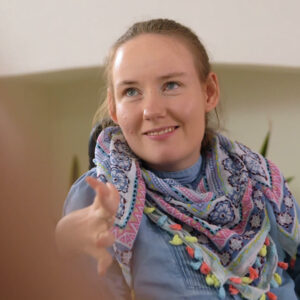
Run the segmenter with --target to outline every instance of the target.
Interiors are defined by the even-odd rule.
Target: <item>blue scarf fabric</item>
[[[191,267],[200,271],[206,278],[206,283],[219,289],[219,295],[221,299],[225,297],[225,287],[232,294],[240,293],[246,299],[257,299],[269,291],[270,287],[280,283],[280,278],[276,272],[278,261],[276,246],[269,235],[270,224],[266,208],[267,200],[271,203],[276,218],[279,241],[290,257],[294,258],[300,241],[298,220],[293,198],[280,171],[274,164],[240,143],[232,142],[220,134],[215,136],[213,147],[202,156],[202,176],[195,189],[188,188],[173,179],[162,179],[152,172],[143,168],[140,161],[131,151],[119,127],[109,127],[102,131],[98,138],[95,154],[95,162],[99,180],[112,182],[120,193],[120,203],[116,218],[114,229],[116,240],[114,247],[116,257],[121,266],[126,279],[130,285],[130,262],[134,243],[144,212],[158,226],[170,233],[170,243],[176,246],[185,245],[191,259]]]

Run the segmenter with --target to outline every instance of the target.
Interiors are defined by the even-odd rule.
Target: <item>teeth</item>
[[[154,136],[162,135],[163,134],[174,131],[175,128],[174,127],[170,127],[163,130],[159,131],[148,132],[147,135]]]

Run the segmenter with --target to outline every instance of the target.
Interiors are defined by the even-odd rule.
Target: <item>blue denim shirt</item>
[[[177,299],[196,300],[219,300],[216,288],[207,285],[204,276],[198,271],[193,270],[189,265],[190,259],[183,245],[175,247],[169,244],[170,235],[153,223],[144,214],[141,224],[134,246],[132,261],[132,270],[133,286],[136,300],[151,300],[155,299],[164,300]],[[125,282],[121,270],[116,261],[112,264],[105,277],[99,278],[96,271],[96,261],[89,258],[84,258],[81,266],[86,274],[86,278],[90,281],[90,287],[99,290],[99,299],[123,299],[130,299],[130,291]],[[91,176],[96,177],[95,169],[91,169],[77,180],[71,189],[66,200],[64,208],[64,214],[67,214],[75,210],[80,209],[92,204],[94,197],[94,192],[85,181],[86,176]],[[270,290],[276,294],[279,300],[283,299],[294,300],[300,299],[294,290],[296,281],[299,294],[300,276],[300,259],[297,259],[295,269],[293,274],[289,274],[283,270],[278,268],[277,271],[282,277],[282,286]],[[278,242],[276,226],[272,226],[275,222],[275,217],[269,203],[267,207],[271,224],[271,231],[270,234],[277,246],[280,261],[284,260],[285,254]],[[228,292],[225,300],[234,299],[243,299],[238,295],[232,296]],[[297,204],[298,216],[300,215],[300,211]]]

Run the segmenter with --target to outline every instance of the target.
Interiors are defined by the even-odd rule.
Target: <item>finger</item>
[[[103,199],[103,204],[106,210],[107,210],[113,215],[115,215],[118,209],[120,201],[120,196],[118,191],[113,184],[109,183],[106,183],[106,185],[109,191],[109,197],[105,199]]]
[[[94,189],[96,194],[93,205],[96,207],[102,207],[102,199],[105,198],[105,194],[107,193],[107,188],[105,184],[103,182],[99,181],[95,178],[91,177],[87,177],[86,180],[89,185]]]
[[[99,276],[103,276],[106,272],[109,267],[112,263],[113,260],[111,255],[106,251],[105,250],[99,258],[98,257],[97,271],[99,275]]]
[[[98,247],[97,248],[96,243],[94,239],[93,243],[86,247],[85,246],[84,253],[86,254],[93,257],[98,261],[98,259],[104,255],[107,255],[104,253],[108,251],[103,247]]]
[[[112,246],[115,240],[115,236],[114,235],[111,231],[107,230],[107,231],[102,232],[98,235],[96,243],[97,248],[98,247],[108,247]]]
[[[89,185],[94,189],[96,189],[98,185],[98,183],[101,182],[96,179],[96,178],[89,176],[87,176],[85,180],[86,180]]]
[[[94,214],[97,220],[97,226],[101,226],[101,231],[103,231],[108,230],[112,228],[115,222],[115,216],[110,214],[110,213],[103,209],[96,209],[95,211],[94,209]]]
[[[108,218],[106,221],[109,229],[111,229],[113,226],[115,222],[115,216],[111,216],[113,217]]]
[[[113,184],[109,183],[103,183],[92,177],[87,177],[86,180],[95,191],[96,193],[96,197],[94,202],[94,206],[98,208],[98,207],[102,207],[108,214],[109,215],[115,215],[117,211],[119,206],[120,198],[119,193]]]

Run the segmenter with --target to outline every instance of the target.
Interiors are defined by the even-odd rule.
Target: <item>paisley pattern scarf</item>
[[[185,187],[173,179],[161,179],[150,171],[143,168],[140,161],[131,151],[119,127],[109,127],[102,131],[98,138],[95,153],[95,162],[99,180],[113,183],[119,191],[120,203],[116,218],[114,229],[116,240],[114,247],[116,257],[121,266],[128,283],[130,284],[130,260],[135,239],[144,213],[159,226],[170,233],[170,243],[174,245],[185,245],[191,259],[191,267],[200,271],[206,278],[206,283],[219,289],[219,297],[225,299],[225,288],[232,294],[240,293],[245,299],[257,299],[269,291],[270,287],[278,285],[281,280],[276,272],[277,266],[284,263],[278,261],[276,246],[269,235],[270,223],[266,207],[266,202],[270,203],[276,217],[276,223],[279,240],[283,248],[291,258],[295,257],[300,239],[298,221],[294,200],[281,173],[274,164],[240,143],[232,142],[220,134],[215,136],[213,147],[202,158],[202,175],[196,190]]]

